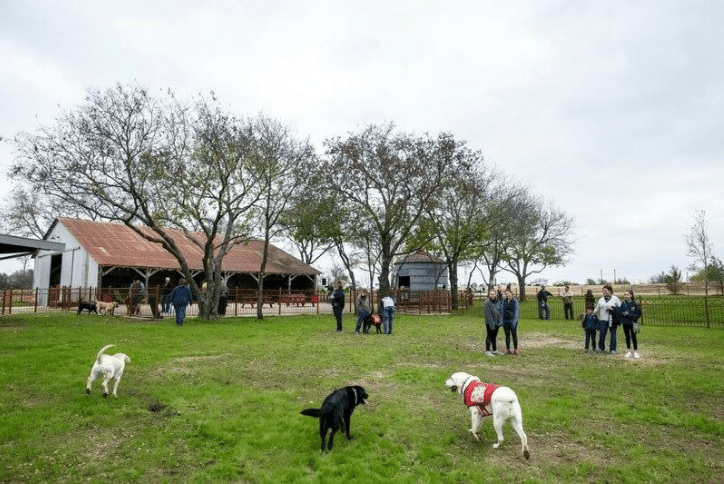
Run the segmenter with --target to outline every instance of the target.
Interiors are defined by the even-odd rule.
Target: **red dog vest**
[[[478,381],[469,384],[464,392],[464,402],[467,407],[475,406],[479,407],[484,417],[492,414],[485,409],[490,403],[493,393],[500,385],[485,383]]]

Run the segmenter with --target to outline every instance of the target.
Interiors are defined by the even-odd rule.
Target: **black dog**
[[[85,302],[81,301],[78,306],[77,315],[80,315],[83,310],[87,310],[89,315],[92,312],[96,312],[94,313],[98,314],[97,310],[96,303],[89,302]]]
[[[350,419],[355,407],[359,404],[366,404],[368,395],[363,387],[359,386],[348,386],[339,389],[327,396],[323,402],[321,409],[306,409],[301,411],[302,415],[319,418],[320,425],[319,430],[321,441],[321,450],[325,451],[325,440],[327,431],[331,429],[331,433],[328,442],[327,449],[331,450],[333,446],[333,440],[335,433],[339,430],[345,433],[347,439],[351,441],[350,428]]]
[[[370,328],[373,324],[376,328],[376,332],[381,334],[381,327],[382,319],[380,315],[376,314],[372,314],[363,320],[363,333],[369,333]]]

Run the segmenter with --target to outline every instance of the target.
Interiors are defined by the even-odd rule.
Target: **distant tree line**
[[[19,270],[12,273],[13,274],[0,273],[0,289],[11,288],[31,288],[33,283],[33,270]]]

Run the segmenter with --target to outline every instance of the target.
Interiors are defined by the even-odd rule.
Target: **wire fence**
[[[710,296],[698,295],[667,295],[659,296],[651,294],[649,295],[639,295],[636,299],[642,309],[642,315],[640,323],[645,325],[705,327],[724,328],[724,297],[719,295]],[[565,319],[563,300],[559,298],[549,298],[548,303],[551,319]],[[521,304],[522,317],[535,319],[539,317],[537,302],[535,298],[530,298]],[[584,311],[585,303],[584,297],[573,297],[573,318],[579,322]]]

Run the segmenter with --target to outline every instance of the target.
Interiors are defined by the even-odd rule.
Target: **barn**
[[[444,261],[433,256],[423,251],[418,251],[407,256],[393,265],[394,280],[398,288],[413,291],[431,291],[439,289],[447,289],[448,285],[448,275],[447,266]]]
[[[134,279],[140,278],[147,287],[161,285],[167,275],[175,282],[181,276],[179,264],[174,257],[159,244],[146,240],[129,227],[120,223],[64,218],[57,218],[44,236],[44,240],[66,244],[62,251],[41,250],[35,255],[34,287],[42,289],[59,286],[96,288],[115,287],[128,287]],[[267,289],[306,290],[315,288],[319,271],[279,248],[270,246],[264,285]],[[235,245],[224,258],[222,275],[229,287],[257,288],[257,275],[261,265],[264,243],[257,239],[249,239]],[[172,230],[171,234],[187,261],[196,281],[200,283],[205,279],[202,260],[203,252],[195,243],[180,230]],[[203,234],[194,232],[193,237],[203,241]]]

